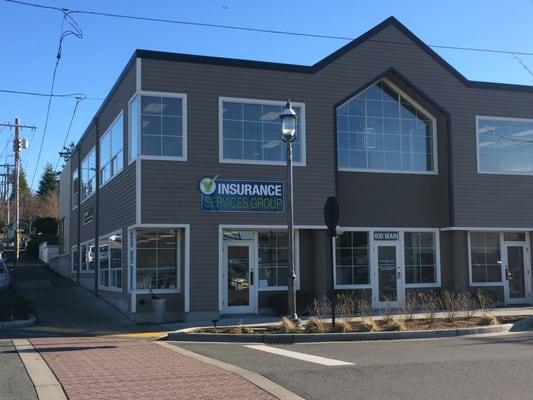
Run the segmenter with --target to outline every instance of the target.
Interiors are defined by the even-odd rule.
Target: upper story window
[[[104,184],[121,171],[123,167],[123,116],[122,112],[100,139],[100,185]]]
[[[186,95],[178,94],[166,94],[162,95],[150,94],[142,94],[134,97],[130,103],[130,161],[139,155],[160,158],[170,158],[180,160],[186,160]]]
[[[522,174],[533,175],[533,120],[495,117],[476,116],[477,140],[478,172],[483,173]]]
[[[76,168],[72,173],[72,183],[71,187],[72,191],[72,209],[74,209],[78,206],[79,194],[79,170]]]
[[[338,170],[415,173],[436,173],[436,122],[433,117],[385,79],[374,84],[359,94],[337,108],[337,142],[338,164]]]
[[[81,200],[82,202],[89,197],[95,192],[96,184],[96,162],[95,149],[93,148],[88,154],[82,162],[81,183]]]
[[[225,98],[219,98],[220,135],[219,142],[221,162],[228,162],[262,164],[284,164],[286,160],[286,147],[281,139],[281,124],[279,115],[284,108],[286,103],[280,101],[252,100]],[[305,106],[301,103],[293,103],[293,108],[297,115],[297,125],[296,138],[293,144],[293,159],[296,165],[305,165]]]

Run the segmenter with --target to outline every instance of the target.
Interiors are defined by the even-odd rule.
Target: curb
[[[530,330],[533,326],[533,317],[529,317],[531,318],[525,318],[513,324],[513,326],[510,330],[510,332],[517,332]]]
[[[177,341],[220,342],[257,343],[274,344],[285,344],[338,341],[359,341],[382,340],[415,339],[443,338],[461,336],[514,331],[515,324],[500,324],[502,325],[467,328],[457,328],[433,330],[403,331],[363,332],[341,333],[308,334],[304,333],[300,334],[272,334],[268,335],[250,334],[217,334],[203,333],[169,332],[166,340]],[[529,325],[533,326],[533,318],[529,319]]]
[[[165,348],[183,355],[222,369],[240,376],[250,382],[254,385],[281,400],[304,400],[303,398],[274,382],[256,373],[227,363],[204,356],[164,342],[154,342],[157,344]]]
[[[5,321],[0,322],[0,329],[13,328],[17,328],[28,327],[34,325],[36,322],[36,317],[31,313],[29,313],[29,318],[25,320],[21,320]]]

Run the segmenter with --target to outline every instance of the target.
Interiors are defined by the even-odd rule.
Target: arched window
[[[412,101],[408,99],[388,81],[383,80],[374,84],[337,108],[337,140],[338,166],[339,170],[363,170],[368,171],[430,173],[435,171],[435,132],[436,126],[434,118]]]

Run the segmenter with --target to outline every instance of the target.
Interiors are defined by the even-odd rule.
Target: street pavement
[[[500,335],[480,335],[473,337],[460,337],[448,339],[402,340],[397,341],[321,343],[271,346],[279,349],[341,361],[354,365],[326,366],[312,362],[266,352],[238,344],[174,343],[185,349],[256,372],[307,399],[357,399],[442,400],[457,399],[466,400],[493,399],[520,400],[532,398],[533,388],[531,373],[533,362],[533,331]]]
[[[18,400],[36,400],[37,396],[32,383],[26,372],[25,368],[18,355],[15,348],[10,340],[0,340],[0,399],[5,400],[15,399]]]

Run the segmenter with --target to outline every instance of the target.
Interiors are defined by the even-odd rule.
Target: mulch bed
[[[404,331],[427,330],[469,328],[483,326],[494,324],[495,321],[489,318],[475,317],[468,318],[463,317],[456,318],[452,321],[444,318],[435,318],[432,322],[428,319],[421,319],[403,320],[399,323],[394,319],[388,319],[374,320],[373,323],[358,321],[351,322],[338,320],[337,326],[333,331],[330,323],[324,323],[322,332],[365,332],[388,331]],[[192,333],[256,334],[260,335],[267,334],[302,333],[316,333],[316,330],[305,329],[305,323],[302,328],[292,332],[287,332],[287,330],[282,328],[280,324],[274,324],[269,326],[257,327],[248,327],[244,325],[231,327],[203,328],[196,329]],[[502,317],[497,317],[497,323],[501,324],[514,323],[528,316],[504,316]]]

